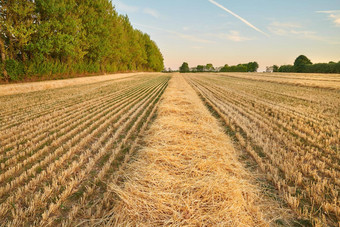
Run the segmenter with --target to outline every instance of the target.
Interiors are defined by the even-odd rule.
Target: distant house
[[[197,72],[197,68],[195,67],[191,67],[190,70],[190,72]]]
[[[266,73],[273,73],[274,71],[274,67],[272,66],[268,67],[266,67]]]
[[[223,67],[222,66],[220,67],[215,67],[215,72],[220,72]]]

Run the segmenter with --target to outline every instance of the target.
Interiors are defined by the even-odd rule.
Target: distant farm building
[[[268,67],[266,67],[266,72],[269,73],[273,73],[274,71],[274,67],[272,66]]]

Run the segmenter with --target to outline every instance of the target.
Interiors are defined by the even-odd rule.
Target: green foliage
[[[247,65],[247,71],[250,72],[257,72],[257,70],[259,67],[258,63],[256,62],[249,62]]]
[[[23,63],[19,61],[16,61],[12,59],[8,59],[10,60],[6,60],[5,64],[5,68],[11,80],[17,81],[18,80],[22,79],[22,75],[26,74],[25,73],[25,68]]]
[[[295,70],[294,66],[292,65],[284,65],[280,66],[278,71],[281,72],[294,72]]]
[[[78,73],[76,74],[125,71],[160,71],[164,69],[163,57],[155,42],[151,40],[149,36],[140,31],[133,28],[127,16],[118,15],[110,0],[20,0],[13,0],[9,1],[0,1],[0,54],[2,59],[10,59],[6,61],[2,60],[0,67],[2,78],[5,73],[4,69],[9,69],[8,73],[9,79],[16,80],[35,75],[48,75]]]
[[[206,67],[202,65],[198,65],[196,68],[196,71],[199,72],[203,72],[205,68]]]
[[[225,66],[221,68],[220,72],[256,72],[259,66],[257,62],[250,62],[247,64],[239,64],[235,66],[230,66],[226,64]]]
[[[305,68],[304,72],[307,73],[340,73],[340,62],[338,63],[330,62],[332,63],[319,63],[311,65],[306,65]]]
[[[180,68],[179,69],[180,72],[182,73],[186,73],[190,71],[190,70],[189,66],[187,62],[184,62]]]
[[[313,64],[306,56],[302,55],[301,55],[295,60],[294,65],[283,65],[279,67],[278,72],[289,72],[308,73],[340,73],[340,62],[336,63],[334,62]],[[274,72],[276,72],[275,69],[274,67]]]
[[[273,72],[278,72],[279,71],[279,67],[277,65],[273,65]]]
[[[306,56],[302,55],[301,55],[297,57],[294,63],[294,67],[296,72],[304,72],[306,67],[306,65],[311,65],[312,63]]]
[[[214,69],[213,64],[210,63],[206,65],[206,70],[209,71],[213,71]]]

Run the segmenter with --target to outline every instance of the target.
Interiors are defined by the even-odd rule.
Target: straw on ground
[[[107,225],[118,224],[124,226],[144,225],[148,226],[167,225],[184,226],[182,225],[197,226],[207,225],[216,226],[267,226],[268,222],[264,220],[260,208],[258,192],[255,186],[248,182],[249,176],[237,160],[234,149],[229,139],[223,132],[217,122],[203,105],[196,94],[180,75],[175,75],[171,81],[169,86],[160,105],[157,119],[151,127],[145,139],[146,145],[136,156],[135,160],[128,164],[122,175],[122,184],[110,184],[113,195],[118,195],[119,199],[112,212],[113,215]]]

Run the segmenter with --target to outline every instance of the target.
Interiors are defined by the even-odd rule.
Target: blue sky
[[[266,66],[288,64],[292,64],[298,55],[303,54],[311,59],[313,63],[335,61],[340,61],[340,0],[225,0],[112,0],[119,13],[128,15],[133,26],[138,29],[149,34],[158,45],[162,52],[165,60],[165,66],[176,70],[185,60],[192,67],[201,64],[211,63],[215,66],[231,65],[256,61],[260,64],[260,70],[264,70]]]

